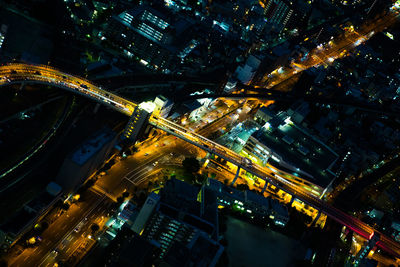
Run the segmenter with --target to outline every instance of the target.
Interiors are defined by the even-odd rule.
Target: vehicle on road
[[[82,228],[85,223],[85,221],[81,221],[75,228],[74,230],[75,232],[79,232]]]
[[[252,161],[250,159],[243,157],[242,160],[242,164],[247,167],[252,166]]]

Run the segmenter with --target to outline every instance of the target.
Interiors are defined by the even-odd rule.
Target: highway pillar
[[[321,215],[321,211],[319,210],[317,215],[313,221],[312,220],[311,226],[315,224],[317,222]]]
[[[294,195],[292,195],[291,198],[289,205],[289,206],[293,206],[292,205],[295,199]]]
[[[265,184],[261,192],[262,195],[265,191],[268,185],[267,179],[266,181],[265,179]]]
[[[234,185],[240,173],[240,166],[238,166],[237,171],[235,177],[232,182],[231,185],[232,187]]]

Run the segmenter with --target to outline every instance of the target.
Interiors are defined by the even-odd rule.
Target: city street
[[[256,1],[102,1],[0,0],[0,86],[3,90],[0,106],[0,147],[4,158],[0,163],[0,187],[2,214],[0,221],[0,266],[24,267],[93,266],[274,266],[400,266],[400,179],[397,175],[400,150],[400,41],[400,0],[381,1],[373,0],[307,1],[266,0]],[[264,243],[271,252],[265,255],[259,254]]]
[[[67,233],[74,229],[79,222],[83,218],[89,215],[96,206],[100,204],[101,201],[104,197],[90,190],[88,190],[85,195],[84,201],[72,204],[69,209],[53,222],[49,226],[43,233],[41,237],[42,239],[35,247],[24,249],[21,254],[17,255],[11,252],[9,254],[10,258],[8,259],[9,266],[39,266],[45,256],[54,249]],[[15,246],[13,250],[17,249]]]
[[[96,242],[97,237],[109,217],[113,203],[113,202],[103,195],[95,204],[87,214],[85,214],[75,226],[65,234],[53,248],[53,250],[49,251],[42,261],[39,266],[48,267],[52,266],[58,262],[64,262],[70,265],[75,265],[91,248]],[[96,233],[92,233],[91,227],[95,223],[101,228]]]

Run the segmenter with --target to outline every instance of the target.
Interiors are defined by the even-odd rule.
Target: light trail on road
[[[311,51],[305,60],[297,59],[289,64],[291,66],[281,66],[263,77],[260,83],[255,85],[267,88],[271,88],[285,81],[290,79],[297,74],[305,70],[322,65],[328,65],[337,59],[347,56],[348,52],[355,49],[358,46],[364,43],[377,33],[386,29],[398,21],[399,13],[397,10],[392,9],[389,12],[369,21],[362,25],[356,30],[349,32],[347,32],[342,36],[333,39],[328,43],[319,45]]]
[[[231,150],[200,135],[168,120],[154,116],[150,118],[150,124],[200,148],[220,157],[285,191],[351,229],[361,236],[367,239],[375,231],[372,227],[333,207],[317,197],[315,193],[303,184],[299,186],[294,180],[283,178],[280,174],[286,172],[280,171],[278,175],[268,168],[255,164]],[[88,97],[113,108],[129,116],[133,113],[136,104],[132,102],[107,91],[82,78],[67,74],[50,67],[24,64],[7,64],[0,67],[0,85],[29,82],[36,83],[42,83],[56,86]],[[343,39],[334,41],[335,45],[328,47],[318,48],[313,52],[308,61],[294,64],[292,69],[284,70],[284,75],[276,75],[275,78],[267,77],[270,87],[283,82],[299,72],[312,67],[329,63],[338,58],[344,56],[343,51],[357,46],[369,39],[377,32],[385,29],[396,21],[399,13],[394,12],[383,18],[379,18],[373,23],[364,25],[360,30],[349,35]],[[378,243],[379,247],[400,258],[400,244],[388,237],[381,234],[381,239]]]

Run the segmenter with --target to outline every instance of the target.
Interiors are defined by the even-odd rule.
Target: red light
[[[372,232],[369,237],[370,240],[374,235],[374,232]]]

